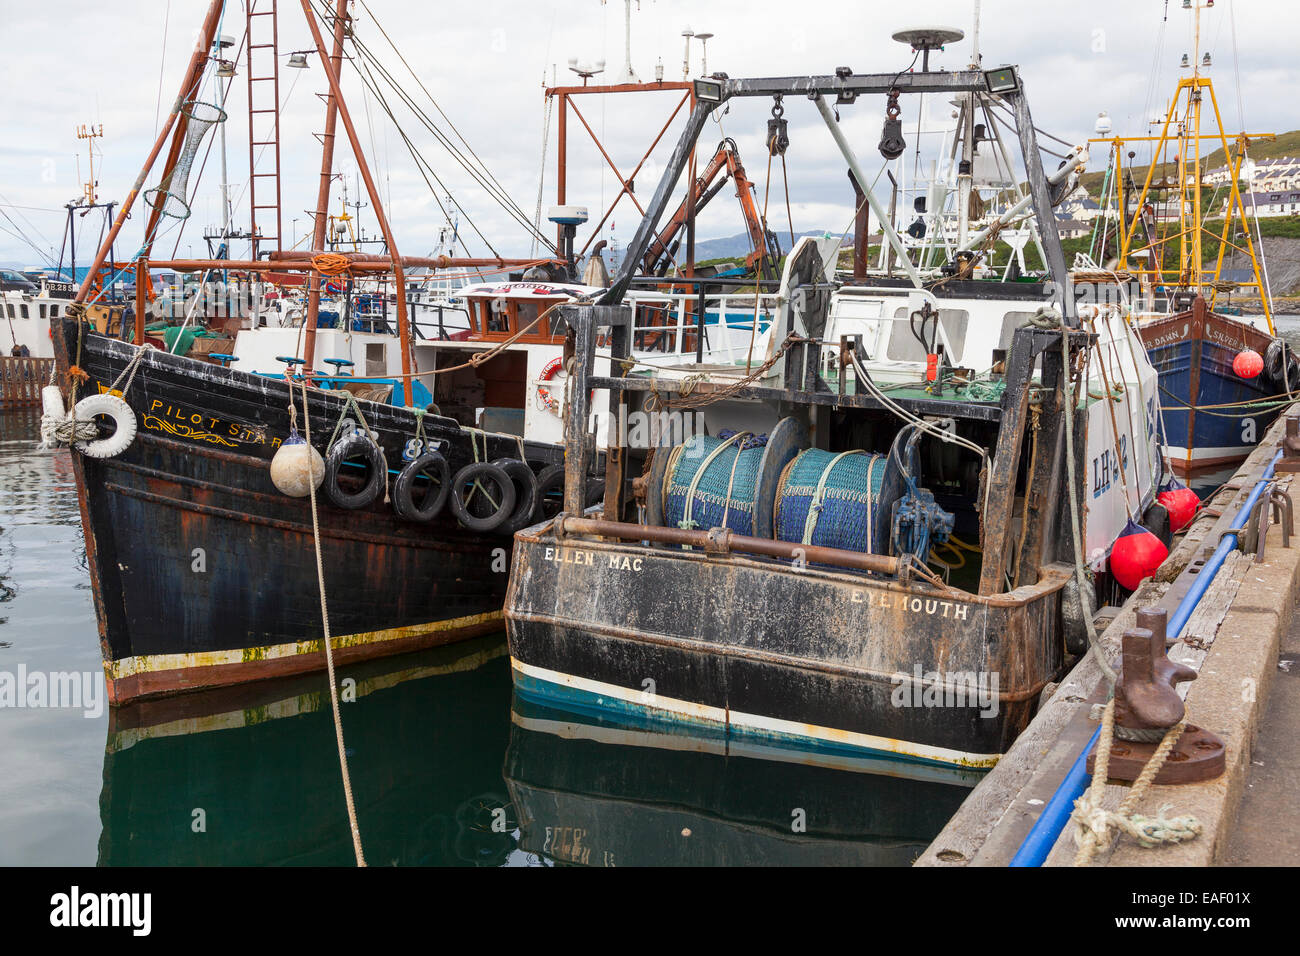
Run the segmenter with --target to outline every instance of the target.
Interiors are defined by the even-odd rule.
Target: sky
[[[40,266],[59,257],[69,201],[81,194],[90,159],[76,128],[102,124],[104,136],[94,141],[99,200],[119,202],[127,195],[181,82],[207,7],[203,0],[0,0],[6,40],[0,78],[0,263]],[[605,69],[593,82],[612,82],[624,74],[624,4],[618,0],[353,0],[356,38],[448,137],[453,126],[529,222],[534,219],[542,178],[542,232],[553,235],[545,210],[555,202],[557,119],[547,120],[543,83],[582,83],[567,64]],[[1098,0],[1083,5],[1033,0],[982,0],[978,38],[984,67],[1018,64],[1037,126],[1073,145],[1090,136],[1099,111],[1108,111],[1117,133],[1144,135],[1174,90],[1182,54],[1192,52],[1193,13],[1176,0]],[[684,29],[715,34],[707,43],[707,69],[735,77],[831,73],[841,65],[860,73],[904,70],[914,55],[890,34],[909,27],[942,25],[964,30],[965,38],[932,55],[931,68],[965,69],[973,55],[974,0],[698,2],[643,0],[632,5],[631,67],[650,81],[660,60],[667,80],[683,78]],[[344,65],[343,88],[401,253],[426,255],[436,243],[448,192],[459,207],[460,253],[530,256],[530,232],[467,174],[381,79],[395,124],[360,80],[358,55]],[[1300,68],[1294,54],[1300,7],[1291,0],[1221,0],[1201,13],[1201,48],[1213,57],[1212,77],[1228,131],[1283,132],[1300,127]],[[699,142],[706,155],[724,135],[734,138],[774,229],[846,231],[854,205],[843,162],[811,102],[787,101],[791,145],[786,155],[789,213],[779,165],[769,174],[763,142],[772,101],[745,100],[718,114]],[[309,233],[319,177],[325,75],[314,55],[307,70],[287,69],[288,54],[312,45],[299,0],[279,0],[283,245]],[[584,95],[577,107],[623,174],[630,173],[681,97],[661,91],[630,96]],[[204,255],[203,230],[220,225],[220,141],[215,127],[201,145],[188,190],[194,195],[189,218],[167,222],[156,237],[154,257]],[[579,245],[619,191],[619,182],[576,116],[569,116],[568,203],[588,206],[592,220]],[[242,55],[226,99],[225,134],[234,227],[249,227],[247,62]],[[905,177],[928,170],[941,136],[915,129],[939,130],[952,114],[952,105],[934,96],[904,98]],[[884,99],[864,96],[840,112],[844,129],[871,176],[877,174]],[[737,205],[725,189],[699,219],[699,239],[733,235],[744,228]],[[633,183],[644,204],[683,123],[683,109]],[[621,244],[630,238],[640,215],[625,196],[600,234]],[[102,227],[97,214],[77,219],[79,264],[92,256]],[[138,203],[116,246],[121,259],[141,245],[145,210]],[[245,28],[245,0],[227,0],[221,31],[241,46]],[[336,167],[357,202],[356,165],[341,128]],[[399,134],[399,125],[444,184],[432,190]],[[378,232],[369,196],[358,217],[368,235]],[[199,98],[211,102],[222,95],[210,69]],[[690,75],[701,74],[701,43],[691,42]],[[341,182],[335,182],[330,208],[341,211]],[[270,171],[269,153],[263,152],[257,170]]]

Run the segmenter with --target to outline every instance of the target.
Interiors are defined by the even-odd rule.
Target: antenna
[[[95,205],[97,197],[96,189],[98,185],[94,174],[94,151],[93,140],[104,136],[102,123],[97,126],[93,124],[84,124],[78,127],[76,134],[78,138],[87,140],[88,157],[89,161],[88,179],[84,186],[84,200],[87,205]]]
[[[633,0],[624,0],[625,8],[625,65],[623,73],[620,78],[623,82],[634,83],[639,83],[640,81],[631,64],[631,23],[632,11],[631,7]],[[640,0],[636,0],[638,11]]]

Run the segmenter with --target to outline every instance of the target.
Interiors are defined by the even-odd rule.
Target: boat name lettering
[[[589,831],[583,828],[568,826],[561,827],[546,827],[542,851],[550,856],[559,858],[565,861],[586,864],[590,862],[591,848],[581,843]]]
[[[1243,336],[1239,333],[1235,338],[1223,331],[1207,324],[1205,337],[1210,341],[1235,351],[1243,350],[1251,347],[1245,341]]]
[[[1148,350],[1154,348],[1182,341],[1186,338],[1190,331],[1190,325],[1185,323],[1180,332],[1178,329],[1158,336],[1150,337],[1143,336],[1144,344]]]
[[[557,548],[548,546],[545,550],[544,559],[549,562],[564,564],[571,564],[589,566],[594,566],[594,552],[563,547]]]
[[[235,447],[241,444],[267,445],[271,448],[276,448],[283,442],[280,437],[268,438],[265,427],[226,420],[194,409],[154,399],[141,417],[145,428],[196,441]]]
[[[882,592],[856,589],[851,592],[851,603],[864,603],[871,607],[900,609],[916,613],[921,613],[959,620],[967,620],[969,605],[929,598],[925,598],[903,594],[898,595]]]

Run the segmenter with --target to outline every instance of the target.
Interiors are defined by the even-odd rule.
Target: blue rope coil
[[[881,514],[878,505],[885,476],[888,456],[858,452],[842,455],[817,449],[808,449],[801,452],[788,467],[778,488],[776,504],[776,536],[778,540],[864,552],[869,552],[875,523],[889,518]]]
[[[736,432],[724,432],[720,437],[694,436],[676,449],[664,483],[664,518],[666,526],[696,529],[727,527],[739,534],[752,535],[757,482],[766,440],[766,435],[744,437],[739,441],[733,440]],[[688,498],[690,502],[690,514],[687,518]]]

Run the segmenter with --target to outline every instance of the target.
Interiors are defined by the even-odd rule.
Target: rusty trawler
[[[443,412],[418,378],[407,279],[412,270],[545,268],[550,261],[402,256],[339,85],[344,40],[355,36],[346,0],[324,9],[301,2],[313,47],[296,59],[316,58],[328,84],[314,245],[297,251],[280,242],[279,114],[276,4],[247,4],[247,33],[251,148],[275,156],[275,170],[251,167],[250,259],[173,260],[152,255],[161,224],[188,216],[193,191],[188,179],[224,110],[199,98],[204,93],[223,103],[236,71],[217,32],[224,3],[211,2],[173,108],[88,272],[98,275],[153,170],[158,185],[143,192],[144,245],[119,272],[135,274],[135,328],[100,329],[85,320],[94,300],[88,282],[52,327],[63,388],[45,388],[46,441],[70,441],[110,700],[124,701],[319,669],[327,664],[321,621],[325,604],[339,662],[413,650],[499,629],[512,531],[537,519],[539,480],[562,459],[555,442],[531,441],[464,412]],[[229,349],[167,349],[147,344],[145,322],[160,312],[150,270],[200,274],[199,290],[222,277],[243,289],[307,283],[306,320],[288,333],[279,371],[239,370]],[[328,283],[374,282],[389,278],[396,363],[381,359],[375,374],[351,374],[352,361],[316,347],[321,298]],[[383,253],[329,251],[323,246],[335,140],[346,137],[383,238]],[[501,379],[500,351],[526,334],[559,348],[561,337],[535,303],[532,321],[501,335],[481,324],[461,335],[454,352],[431,357],[428,381],[447,381],[446,372]],[[185,304],[185,326],[259,332],[258,316],[208,309],[201,291]],[[333,26],[332,47],[321,33]]]
[[[829,130],[858,190],[858,209],[881,210],[837,116],[863,97],[885,96],[888,107],[881,153],[897,155],[899,103],[921,95],[991,98],[1012,115],[1028,192],[1018,207],[1037,220],[1047,271],[1033,278],[1044,297],[1036,310],[1008,315],[1007,344],[963,368],[927,331],[942,314],[928,298],[956,281],[973,297],[1024,297],[1024,284],[971,278],[972,252],[931,271],[836,280],[814,238],[802,238],[786,258],[767,344],[729,374],[677,376],[636,367],[634,308],[623,304],[633,270],[625,267],[598,303],[563,307],[572,342],[572,401],[567,410],[564,512],[516,535],[506,618],[515,687],[522,699],[619,720],[681,723],[707,734],[825,753],[880,755],[976,768],[993,765],[1031,718],[1043,688],[1060,675],[1069,654],[1085,650],[1091,618],[1089,513],[1104,487],[1124,484],[1132,518],[1154,526],[1163,509],[1150,503],[1151,487],[1133,487],[1133,460],[1160,453],[1142,400],[1118,404],[1116,354],[1142,352],[1104,327],[1106,280],[1069,274],[1052,214],[1056,181],[1045,171],[1020,73],[1009,67],[858,75],[846,66],[829,75],[739,80],[718,73],[695,80],[697,102],[626,254],[630,264],[641,259],[711,113],[748,97],[811,106]],[[591,402],[607,394],[600,413],[611,425],[603,509],[584,508]],[[866,352],[879,325],[916,333],[925,353],[910,365]],[[838,322],[834,305],[854,293],[889,297],[866,328]],[[886,216],[878,216],[892,258],[905,263],[909,253]],[[768,124],[768,150],[782,150],[789,137],[781,109]],[[597,336],[614,351],[610,374],[595,371]],[[1100,555],[1130,532],[1115,529],[1099,544]],[[1117,417],[1131,415],[1132,439],[1116,429]]]

